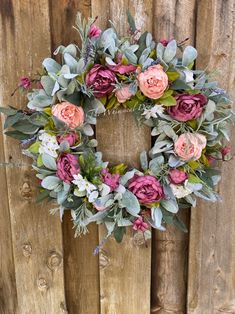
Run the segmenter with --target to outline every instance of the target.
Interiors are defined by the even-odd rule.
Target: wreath
[[[76,27],[81,38],[81,49],[73,44],[58,47],[54,53],[61,62],[48,58],[44,59],[42,70],[32,79],[23,77],[17,89],[28,90],[27,96],[28,100],[27,108],[18,110],[13,107],[1,107],[0,111],[7,115],[4,128],[12,128],[4,133],[21,141],[22,152],[33,160],[32,166],[40,183],[40,193],[37,201],[47,199],[56,204],[49,212],[53,213],[60,212],[61,220],[65,210],[70,210],[77,235],[85,234],[90,223],[104,224],[108,230],[104,241],[112,234],[118,242],[122,240],[126,227],[130,226],[146,238],[151,236],[150,227],[165,230],[165,224],[173,224],[186,232],[186,227],[177,214],[180,208],[195,206],[197,197],[213,202],[218,200],[219,196],[214,189],[220,178],[218,167],[218,160],[229,160],[231,156],[231,148],[223,145],[224,139],[229,140],[229,125],[234,119],[229,98],[225,91],[217,87],[217,83],[211,80],[212,75],[194,68],[197,52],[194,47],[186,45],[186,41],[178,43],[174,39],[155,42],[150,32],[139,33],[132,17],[128,12],[128,19],[130,27],[128,36],[120,38],[111,22],[111,27],[103,31],[95,25],[96,19],[83,20],[79,12],[76,21]],[[125,108],[132,111],[139,125],[147,125],[151,130],[153,145],[149,152],[143,151],[140,156],[141,169],[130,169],[123,163],[114,166],[102,160],[102,153],[95,150],[97,146],[92,125],[96,124],[97,116],[119,108]]]

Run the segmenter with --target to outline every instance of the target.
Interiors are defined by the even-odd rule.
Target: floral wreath
[[[61,54],[62,65],[51,58],[46,58],[42,63],[43,69],[34,79],[22,78],[18,88],[24,90],[29,88],[27,109],[18,110],[12,107],[0,109],[6,115],[5,128],[12,127],[5,134],[21,141],[23,153],[33,159],[33,167],[40,182],[40,192],[38,200],[48,199],[58,204],[50,213],[60,212],[61,219],[65,210],[70,210],[77,236],[87,232],[87,227],[91,222],[102,223],[107,227],[107,237],[113,234],[118,243],[122,240],[126,227],[131,225],[136,232],[141,232],[145,239],[151,236],[150,227],[165,230],[165,224],[173,224],[186,232],[186,227],[177,214],[180,208],[195,206],[197,197],[213,202],[220,199],[214,188],[220,179],[217,160],[229,160],[231,156],[231,148],[223,145],[223,139],[229,140],[228,126],[234,119],[229,98],[224,90],[217,87],[217,83],[210,80],[210,76],[203,71],[193,69],[198,52],[191,46],[186,46],[186,41],[178,43],[174,39],[155,42],[151,34],[147,32],[140,34],[136,27],[132,16],[128,14],[130,28],[128,37],[119,37],[113,25],[102,32],[95,24],[96,19],[83,20],[79,12],[75,22],[82,41],[81,49],[73,44],[58,47],[54,54]],[[95,125],[97,116],[120,107],[132,110],[139,124],[149,125],[154,145],[149,152],[143,151],[140,156],[141,169],[130,169],[124,164],[112,166],[102,160],[102,153],[96,151],[97,141],[92,137],[94,133],[91,125]]]

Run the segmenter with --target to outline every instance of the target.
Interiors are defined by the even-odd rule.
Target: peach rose
[[[82,107],[77,106],[68,102],[64,102],[56,104],[52,108],[52,114],[57,118],[65,123],[69,128],[74,129],[80,126],[84,123],[84,112],[82,108]]]
[[[168,78],[166,74],[163,70],[163,67],[159,64],[151,66],[148,69],[143,72],[140,73],[137,78],[138,80],[140,90],[142,91],[144,95],[152,99],[157,99],[161,97],[168,86]]]
[[[186,161],[192,159],[197,160],[201,157],[202,151],[206,146],[206,138],[204,135],[197,133],[184,133],[179,136],[174,145],[174,148],[175,152],[181,159]]]
[[[129,99],[131,98],[132,94],[129,90],[129,85],[126,85],[120,88],[121,89],[116,90],[115,95],[119,103],[123,103]]]

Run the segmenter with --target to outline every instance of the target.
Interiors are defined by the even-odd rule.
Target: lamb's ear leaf
[[[113,233],[114,237],[117,242],[117,243],[121,243],[124,235],[126,231],[126,228],[124,227],[119,227],[115,228],[115,229]]]
[[[134,19],[129,10],[127,10],[127,15],[128,23],[130,27],[132,33],[135,33],[136,29],[137,29],[135,23]]]
[[[188,230],[184,222],[176,215],[175,214],[173,221],[174,224],[177,228],[186,233],[188,232]]]

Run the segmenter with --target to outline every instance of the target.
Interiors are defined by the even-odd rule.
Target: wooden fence
[[[235,313],[235,162],[230,162],[223,167],[223,179],[219,189],[224,201],[214,205],[202,202],[194,210],[182,212],[183,219],[187,222],[190,232],[186,235],[170,227],[165,233],[154,232],[152,240],[147,249],[139,238],[133,238],[130,229],[122,245],[117,244],[111,239],[104,247],[98,257],[93,257],[92,252],[103,235],[103,229],[93,225],[88,236],[74,239],[72,225],[69,216],[65,216],[62,226],[58,217],[49,216],[46,204],[35,204],[36,184],[28,159],[22,156],[16,141],[3,137],[1,131],[0,138],[0,246],[1,250],[0,277],[0,314],[57,314],[61,313],[78,314],[145,314],[149,313],[168,314],[210,314]],[[199,52],[198,67],[212,69],[216,68],[223,86],[235,97],[234,74],[235,43],[234,32],[234,15],[235,9],[233,0],[59,0],[0,0],[0,83],[0,104],[22,107],[26,100],[17,93],[14,97],[10,96],[21,76],[29,75],[38,69],[43,58],[51,54],[60,43],[78,42],[78,35],[72,27],[78,10],[86,16],[99,16],[98,23],[105,28],[110,18],[114,23],[122,34],[127,30],[126,9],[130,9],[139,28],[152,31],[156,39],[173,37],[180,40],[190,37],[190,43],[195,45]],[[141,150],[150,146],[150,135],[148,130],[137,128],[131,115],[124,112],[99,119],[96,134],[105,157],[114,162],[125,161],[133,165],[138,165],[138,155]]]

